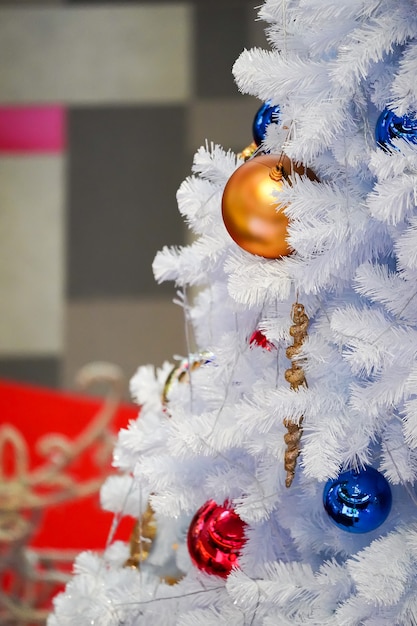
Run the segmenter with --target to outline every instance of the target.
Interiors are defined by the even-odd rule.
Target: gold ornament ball
[[[252,158],[247,161],[236,170],[228,181],[224,190],[222,202],[222,213],[225,226],[232,239],[245,251],[267,258],[274,259],[289,255],[293,252],[287,241],[289,220],[284,212],[285,206],[277,201],[277,195],[283,188],[284,181],[291,185],[291,178],[292,174],[307,175],[310,180],[317,180],[313,172],[302,165],[295,165],[286,155],[275,155],[269,154]]]

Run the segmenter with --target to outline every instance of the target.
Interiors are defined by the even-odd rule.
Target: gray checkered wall
[[[207,138],[238,151],[250,142],[250,126],[259,102],[237,93],[230,67],[243,48],[266,43],[252,1],[241,0],[170,2],[33,2],[0,2],[0,106],[57,103],[66,108],[67,145],[63,153],[50,155],[0,155],[0,372],[2,377],[55,387],[72,388],[75,372],[88,361],[103,360],[119,363],[128,379],[140,363],[159,363],[185,351],[182,311],[172,303],[174,288],[171,284],[156,285],[150,268],[156,251],[164,245],[185,243],[187,234],[176,209],[176,189],[190,172],[193,153]]]

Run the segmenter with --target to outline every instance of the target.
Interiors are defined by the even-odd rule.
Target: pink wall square
[[[44,106],[0,106],[0,153],[59,153],[66,149],[66,112],[65,107],[57,105],[48,105]]]

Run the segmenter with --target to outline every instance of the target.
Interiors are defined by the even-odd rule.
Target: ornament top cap
[[[304,165],[293,161],[289,157],[283,153],[278,154],[265,154],[253,157],[240,166],[237,171],[241,168],[255,167],[262,166],[268,168],[270,178],[278,183],[284,179],[291,184],[291,177],[295,174],[302,176],[307,176],[310,180],[314,181],[318,180],[313,171]]]
[[[269,174],[270,178],[276,182],[279,182],[283,180],[281,179],[288,179],[288,175],[285,172],[281,160],[280,162],[276,164],[272,169],[271,167]]]

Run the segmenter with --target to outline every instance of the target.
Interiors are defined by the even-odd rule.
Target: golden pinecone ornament
[[[132,531],[130,539],[130,555],[125,563],[125,567],[129,567],[137,569],[140,568],[141,563],[147,559],[153,544],[157,531],[157,526],[154,512],[150,505],[148,504],[146,511],[136,522]]]
[[[297,358],[307,334],[309,319],[302,304],[296,302],[292,308],[292,316],[293,324],[290,328],[290,334],[293,339],[293,345],[287,347],[286,351],[286,355],[291,361],[291,368],[287,369],[285,373],[285,378],[290,384],[291,389],[297,390],[301,386],[307,386],[307,383],[301,361]],[[291,485],[294,479],[297,460],[300,453],[300,441],[302,434],[302,428],[303,416],[300,416],[298,423],[291,421],[286,418],[282,421],[288,432],[284,436],[284,440],[287,445],[284,460],[284,467],[286,471],[286,477],[285,484],[288,489]]]

